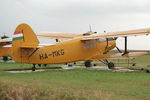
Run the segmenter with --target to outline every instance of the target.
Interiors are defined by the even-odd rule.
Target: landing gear
[[[38,64],[39,67],[41,67],[41,64]]]
[[[146,73],[150,73],[150,70],[148,69],[147,68]]]
[[[84,62],[85,67],[88,68],[88,67],[92,67],[91,60],[88,60]]]
[[[35,71],[36,69],[35,64],[33,64],[32,71]]]
[[[105,60],[98,60],[100,61],[104,64],[108,66],[109,69],[115,69],[115,66],[113,62],[109,62],[106,58]]]
[[[110,62],[107,64],[109,69],[114,69],[115,67],[114,63]]]
[[[36,64],[35,64],[33,64],[32,71],[35,71],[36,69]],[[46,68],[47,64],[42,64],[44,65],[40,64],[37,64],[39,66],[39,67],[44,66],[45,66]]]
[[[8,57],[9,56],[3,56],[3,61],[5,62],[9,60]]]
[[[47,65],[48,64],[44,64],[45,68]]]

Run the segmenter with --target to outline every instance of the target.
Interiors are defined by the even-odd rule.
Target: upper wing
[[[84,35],[80,34],[68,33],[62,33],[48,32],[42,32],[38,34],[37,35],[37,36],[46,38],[59,39],[67,39],[79,37]]]
[[[3,46],[11,44],[12,40],[12,38],[6,38],[4,39],[0,39],[0,46]]]
[[[102,33],[94,34],[88,36],[84,36],[82,40],[98,39],[101,38],[108,38],[123,37],[133,36],[142,35],[146,35],[150,34],[150,28],[144,28],[146,29],[141,29],[133,30],[125,31],[111,32]]]
[[[37,36],[42,37],[48,38],[59,39],[68,39],[82,37],[83,39],[81,40],[89,40],[93,39],[106,38],[122,37],[134,36],[141,35],[146,35],[150,34],[150,28],[144,28],[146,29],[142,29],[132,30],[126,31],[110,32],[100,33],[92,34],[94,33],[90,34],[86,34],[88,33],[82,34],[67,33],[63,33],[47,32],[42,32],[38,34],[37,35]]]
[[[4,42],[8,42],[12,41],[12,38],[6,38],[4,39],[0,39],[0,43]]]

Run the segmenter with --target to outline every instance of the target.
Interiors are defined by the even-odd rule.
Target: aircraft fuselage
[[[25,63],[40,64],[56,64],[61,63],[72,62],[84,60],[89,60],[93,59],[94,56],[98,55],[102,57],[106,55],[104,53],[112,49],[116,46],[115,40],[106,41],[104,40],[94,40],[82,41],[79,37],[79,39],[68,40],[63,42],[58,43],[53,45],[42,47],[38,49],[31,50],[23,49],[20,50],[21,56],[18,57],[18,61],[17,62]]]

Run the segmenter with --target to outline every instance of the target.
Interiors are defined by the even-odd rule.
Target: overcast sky
[[[43,31],[54,32],[63,32],[80,33],[84,33],[88,31],[89,31],[89,24],[91,24],[92,28],[93,31],[102,32],[105,30],[108,32],[114,31],[127,30],[142,28],[146,28],[150,27],[150,0],[0,0],[0,33],[7,33],[7,35],[11,36],[15,29],[18,24],[25,23],[29,24],[33,29],[36,33]],[[150,50],[150,36],[140,36],[136,37],[133,37],[129,38],[128,45],[129,49],[146,49]],[[123,48],[123,39],[119,39],[118,38],[117,43],[120,48]]]

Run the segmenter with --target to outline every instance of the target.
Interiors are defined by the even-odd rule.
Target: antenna
[[[3,33],[2,33],[4,37],[6,34],[4,31]]]
[[[92,29],[90,23],[89,26],[90,32],[92,32]]]

